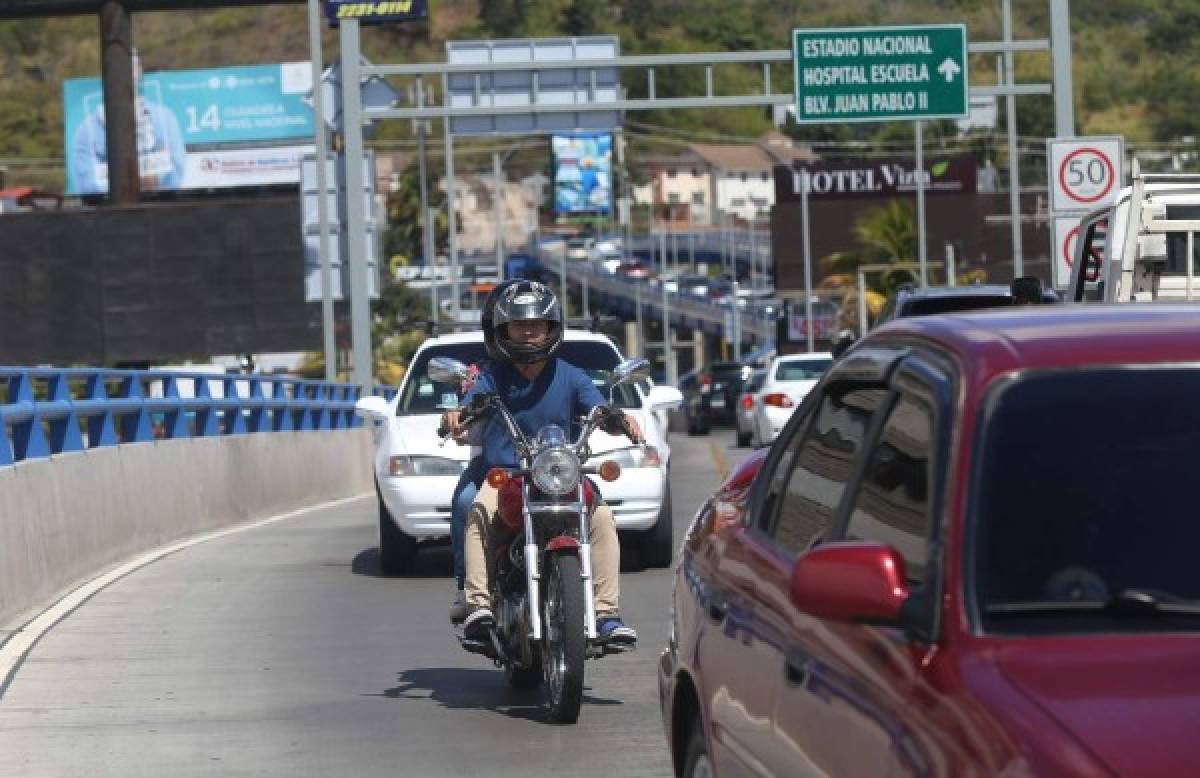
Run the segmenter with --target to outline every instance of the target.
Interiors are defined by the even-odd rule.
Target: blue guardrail
[[[362,388],[355,385],[270,376],[143,370],[25,368],[0,366],[0,467],[61,453],[161,439],[203,437],[266,432],[343,429],[362,426],[363,421],[352,412]],[[390,399],[396,391],[394,387],[379,387],[375,393]]]

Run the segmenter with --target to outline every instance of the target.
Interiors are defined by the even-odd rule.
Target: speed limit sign
[[[1076,212],[1087,211],[1113,204],[1123,182],[1123,139],[1118,136],[1047,140],[1048,149],[1052,210],[1059,212]]]

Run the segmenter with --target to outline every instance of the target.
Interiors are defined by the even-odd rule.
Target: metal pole
[[[859,338],[865,336],[868,327],[865,276],[864,271],[860,268],[857,274],[858,304],[859,324]]]
[[[733,349],[734,361],[741,361],[741,319],[740,310],[738,304],[738,284],[735,271],[735,277],[732,283],[732,295],[731,299],[733,339]]]
[[[632,256],[632,206],[631,189],[628,171],[625,166],[625,138],[623,132],[619,132],[616,137],[617,167],[622,176],[621,185],[622,198],[627,204],[623,214],[624,220],[624,237],[621,256]]]
[[[801,179],[802,226],[804,238],[803,252],[804,256],[805,304],[807,347],[809,352],[815,351],[815,341],[813,329],[812,300],[812,265],[809,208],[809,174],[807,170],[802,172]]]
[[[694,225],[689,228],[689,255],[691,272],[694,276],[697,272],[696,257],[696,234],[695,234]]]
[[[98,17],[102,49],[102,67],[105,119],[104,126],[107,155],[108,191],[111,203],[118,205],[134,205],[139,201],[140,187],[140,171],[136,140],[137,135],[136,108],[137,85],[132,62],[132,23],[130,13],[123,2],[116,0],[106,0],[100,7]]]
[[[671,239],[672,268],[675,274],[678,275],[679,269],[679,233],[672,222],[670,235]]]
[[[926,234],[925,205],[925,189],[924,185],[925,169],[923,153],[923,130],[921,121],[917,119],[914,123],[915,134],[917,179],[916,186],[918,242],[919,281],[921,288],[926,288],[928,284],[927,265]]]
[[[562,311],[564,318],[569,318],[569,304],[567,274],[566,251],[565,246],[560,256],[560,298]]]
[[[451,307],[455,330],[458,326],[460,315],[460,297],[457,243],[457,220],[455,200],[455,173],[453,143],[450,119],[443,121],[444,129],[444,148],[446,179],[446,203],[448,227],[448,267],[451,283]],[[448,76],[443,74],[442,94],[444,103],[449,106]]]
[[[639,337],[644,339],[644,326],[642,305],[641,292],[641,285],[635,281],[634,283],[635,297],[635,303],[636,319]]]
[[[329,152],[325,118],[322,76],[324,71],[320,13],[317,0],[308,0],[308,17],[310,54],[312,74],[318,196],[317,209],[319,230],[318,251],[322,291],[322,321],[324,368],[325,381],[333,382],[336,377],[336,348],[330,248],[329,243],[328,192],[327,168]]]
[[[667,286],[663,282],[662,287],[662,317],[664,368],[667,385],[674,385],[677,380],[675,365],[675,354],[670,325],[670,310]]]
[[[436,322],[440,320],[439,301],[439,288],[441,281],[438,275],[436,261],[436,254],[434,246],[435,238],[434,233],[436,229],[436,209],[429,207],[425,209],[425,223],[426,227],[424,236],[426,264],[430,269],[432,280],[430,288],[431,303],[430,320]]]
[[[947,240],[945,247],[946,277],[947,286],[954,287],[956,284],[955,253],[953,244]]]
[[[353,360],[353,382],[361,386],[365,394],[373,390],[373,358],[370,327],[370,301],[368,295],[368,273],[366,253],[366,227],[363,135],[362,131],[359,23],[357,19],[341,20],[340,31],[341,67],[343,79],[342,97],[343,101],[345,193],[346,227],[345,233],[350,274],[351,333]]]
[[[1015,96],[1010,92],[1006,97],[1006,112],[1008,140],[1011,224],[1013,252],[1013,269],[1014,277],[1023,275],[1023,260],[1020,209],[1020,191],[1015,104]],[[1011,43],[1013,39],[1013,28],[1011,0],[1003,0],[1003,38],[1005,43]],[[1006,83],[1010,87],[1015,85],[1015,72],[1012,50],[1006,50],[1003,54]]]
[[[1072,59],[1072,52],[1069,21],[1069,0],[1050,0],[1051,31],[1050,29],[1056,135],[1061,138],[1074,137],[1075,133],[1073,105],[1073,91],[1071,65]]]
[[[582,316],[587,319],[591,318],[589,295],[589,275],[592,269],[590,263],[588,267],[584,268],[581,274],[582,304]]]
[[[495,242],[495,251],[498,273],[503,274],[505,269],[504,260],[504,239],[503,232],[504,228],[503,209],[503,184],[501,180],[502,173],[500,155],[496,150],[493,154],[493,173],[495,185],[495,201],[494,210],[496,237]]]
[[[658,240],[657,240],[661,262],[664,274],[665,274],[667,269],[666,262],[666,233],[665,228],[658,233]],[[676,279],[677,285],[681,283],[678,278]],[[677,286],[677,288],[681,288],[681,286]]]

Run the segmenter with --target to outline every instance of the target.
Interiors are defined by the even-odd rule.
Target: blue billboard
[[[589,135],[552,136],[552,146],[555,169],[554,184],[555,190],[555,212],[559,214],[582,214],[607,212],[611,210],[612,196],[612,136],[608,134]]]
[[[143,189],[182,189],[279,183],[280,171],[272,171],[264,181],[260,174],[279,158],[278,149],[310,142],[314,136],[313,111],[305,100],[311,88],[311,67],[307,62],[201,70],[146,73],[140,80],[136,110],[139,162]],[[68,194],[95,194],[108,192],[108,180],[102,84],[100,78],[83,78],[64,81],[64,136]],[[274,147],[275,154],[255,153],[249,163],[243,150]],[[290,182],[299,181],[299,169],[290,172]],[[228,152],[239,151],[231,158]]]

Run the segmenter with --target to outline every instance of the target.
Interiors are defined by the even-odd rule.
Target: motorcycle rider
[[[477,431],[472,441],[465,435],[456,436],[456,442],[462,445],[472,445],[472,455],[453,492],[451,506],[451,542],[456,589],[449,611],[451,622],[457,624],[463,621],[467,613],[465,594],[465,556],[464,549],[466,518],[489,468],[483,458]],[[481,318],[486,332],[492,329],[490,324],[496,301],[505,289],[518,281],[506,280],[497,285],[488,295],[482,307]],[[494,338],[488,337],[485,344],[489,361],[504,360],[504,355],[495,349]],[[477,370],[487,371],[490,361],[477,366]]]
[[[466,407],[477,392],[497,393],[527,436],[552,423],[569,430],[576,418],[607,402],[584,371],[554,356],[564,337],[562,312],[556,297],[544,284],[522,280],[499,291],[491,317],[482,322],[487,349],[497,356],[462,399]],[[490,570],[488,549],[493,538],[503,531],[496,520],[498,490],[485,482],[480,486],[467,518],[465,537],[466,574],[464,635],[469,639],[485,640],[494,621],[490,597]],[[616,643],[635,643],[638,635],[619,616],[619,544],[611,509],[600,501],[589,522],[598,637]],[[516,448],[501,419],[494,415],[482,421],[482,457],[487,467],[518,467]],[[625,434],[636,444],[644,439],[636,420],[617,411],[604,430],[613,434]],[[456,438],[465,434],[458,411],[448,411],[443,416],[442,424]]]

